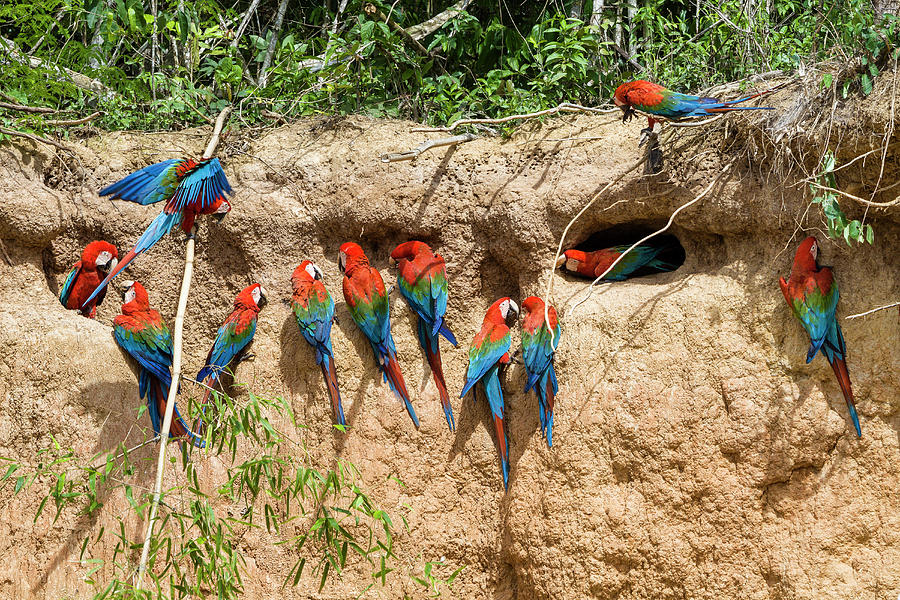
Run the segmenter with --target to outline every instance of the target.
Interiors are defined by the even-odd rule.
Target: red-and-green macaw
[[[566,251],[558,258],[557,267],[561,267],[570,272],[594,279],[606,271],[612,263],[628,249],[631,245],[621,245],[589,252],[571,249]],[[625,281],[641,268],[653,269],[663,272],[675,270],[676,266],[670,264],[659,258],[660,253],[666,250],[671,246],[664,244],[648,244],[637,246],[622,258],[602,280],[607,281]]]
[[[553,411],[558,385],[554,367],[554,354],[559,345],[562,332],[555,308],[548,306],[549,328],[545,319],[545,302],[534,295],[525,299],[522,304],[522,343],[524,363],[527,372],[526,393],[533,387],[539,401],[539,420],[549,448],[552,446]],[[551,330],[554,337],[551,343]]]
[[[291,300],[291,306],[302,335],[315,351],[316,362],[320,365],[326,384],[332,407],[334,417],[339,425],[346,426],[336,374],[334,357],[331,340],[331,330],[334,318],[334,301],[322,283],[323,273],[315,264],[305,259],[294,271],[291,278],[293,292]]]
[[[689,95],[671,91],[660,85],[642,80],[620,84],[614,93],[614,104],[623,110],[623,123],[631,119],[636,111],[643,113],[648,116],[648,129],[652,130],[656,121],[679,121],[692,118],[712,116],[719,113],[742,110],[771,110],[773,107],[749,107],[736,105],[769,93],[775,90],[767,90],[738,99],[729,101],[721,101],[717,99]]]
[[[509,350],[511,346],[511,332],[506,323],[512,312],[518,315],[519,309],[515,302],[510,297],[503,297],[494,302],[489,308],[484,318],[481,330],[474,338],[468,352],[469,360],[466,383],[460,395],[461,399],[480,381],[489,404],[495,427],[504,485],[508,489],[509,464],[508,441],[504,423],[505,409],[499,375],[500,365],[510,363]]]
[[[190,236],[196,215],[210,214],[221,220],[232,208],[225,196],[232,191],[218,158],[196,161],[186,158],[168,160],[148,166],[101,190],[98,194],[146,205],[166,200],[163,212],[154,219],[135,245],[109,273],[88,301],[105,288],[112,278],[131,263],[136,257],[150,248],[175,226],[180,224],[184,232]]]
[[[207,404],[210,397],[210,390],[215,386],[223,372],[236,361],[239,361],[253,339],[256,330],[258,314],[267,301],[265,289],[257,282],[243,289],[234,300],[233,310],[218,329],[216,338],[206,360],[205,366],[199,371],[196,380],[207,386],[202,403]]]
[[[789,280],[780,277],[779,283],[784,296],[792,311],[809,335],[811,342],[807,357],[807,364],[821,350],[832,367],[848,407],[857,435],[861,437],[861,430],[855,406],[846,360],[846,348],[842,332],[836,317],[836,309],[839,298],[838,287],[830,267],[819,267],[817,263],[818,244],[814,237],[808,237],[797,248]]]
[[[392,251],[391,258],[397,262],[399,273],[397,281],[400,292],[410,307],[418,316],[417,332],[420,344],[424,351],[431,369],[448,425],[451,431],[455,430],[455,421],[442,369],[439,341],[439,334],[444,336],[455,347],[457,342],[453,334],[446,325],[444,318],[447,309],[448,295],[448,285],[444,258],[439,255],[435,255],[427,244],[419,241],[410,241],[399,245]]]
[[[343,281],[343,293],[349,311],[354,321],[369,341],[384,379],[396,395],[404,404],[416,427],[419,428],[419,421],[411,402],[397,359],[396,349],[390,330],[389,300],[380,274],[377,269],[370,266],[368,259],[359,245],[349,242],[342,245],[339,252],[339,267],[344,274]]]
[[[123,295],[122,313],[114,319],[114,337],[120,347],[139,363],[139,398],[146,398],[149,413],[154,431],[159,436],[171,384],[172,338],[168,328],[157,311],[150,309],[148,293],[139,282],[125,282],[126,290]],[[190,439],[193,444],[199,447],[204,445],[201,437],[190,431],[175,406],[169,436],[176,439]]]
[[[67,275],[59,294],[60,301],[65,308],[77,310],[85,317],[95,318],[97,306],[101,305],[105,296],[105,290],[91,296],[111,269],[115,268],[118,262],[118,253],[115,246],[105,241],[95,241],[88,244],[83,250],[80,261],[75,264]]]

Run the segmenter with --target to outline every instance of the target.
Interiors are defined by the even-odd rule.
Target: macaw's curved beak
[[[117,258],[111,258],[105,263],[96,265],[98,270],[105,276],[113,269],[117,266],[118,262]]]
[[[555,265],[556,268],[562,268],[565,264],[567,259],[565,253],[562,253],[557,259]]]

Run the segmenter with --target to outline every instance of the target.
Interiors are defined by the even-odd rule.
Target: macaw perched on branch
[[[526,393],[533,387],[539,402],[539,418],[542,432],[545,436],[548,447],[552,447],[553,408],[558,387],[554,366],[554,356],[560,340],[562,331],[558,321],[556,309],[551,306],[548,307],[549,329],[545,320],[545,302],[534,295],[525,299],[522,304],[523,320],[522,344],[525,368],[528,376],[525,388]],[[551,330],[554,338],[551,343]]]
[[[170,369],[172,364],[172,338],[168,328],[157,311],[150,309],[148,293],[139,282],[125,282],[126,290],[123,295],[121,314],[114,319],[114,337],[119,346],[139,363],[139,396],[146,399],[151,422],[155,433],[160,434],[172,378]],[[189,438],[196,447],[203,447],[204,443],[201,437],[189,430],[175,406],[169,434],[169,438],[184,439]]]
[[[819,267],[817,263],[818,246],[815,237],[808,237],[801,243],[796,252],[790,277],[786,282],[783,277],[779,279],[781,290],[795,317],[799,320],[809,336],[811,341],[806,363],[811,362],[820,349],[832,367],[848,407],[857,435],[861,438],[861,430],[855,406],[846,360],[846,348],[842,332],[836,317],[836,309],[839,298],[838,288],[830,267]]]
[[[336,374],[333,351],[330,334],[334,318],[334,301],[322,283],[323,273],[315,264],[305,259],[294,271],[291,278],[293,292],[291,300],[291,306],[302,335],[315,351],[316,362],[320,365],[326,384],[332,407],[334,417],[339,425],[346,426]]]
[[[190,236],[196,217],[201,214],[210,214],[221,220],[232,208],[225,196],[232,191],[218,158],[196,161],[187,158],[168,160],[148,166],[101,190],[100,195],[129,201],[144,205],[166,201],[163,212],[155,218],[139,239],[135,246],[107,276],[94,293],[102,291],[113,277],[126,267],[139,255],[149,249],[174,227],[180,224],[186,234]]]
[[[397,282],[401,294],[406,300],[410,308],[418,315],[417,324],[418,339],[430,365],[448,426],[451,431],[455,431],[455,421],[443,372],[439,344],[439,334],[444,336],[455,348],[457,342],[453,334],[446,325],[444,318],[447,309],[448,295],[448,285],[444,258],[439,255],[435,255],[427,244],[419,241],[410,241],[397,246],[390,255],[397,263],[399,274]]]
[[[254,283],[242,290],[234,300],[233,310],[218,329],[216,338],[206,360],[205,366],[199,371],[195,381],[204,383],[206,389],[203,400],[204,406],[209,400],[211,391],[219,380],[222,373],[231,365],[235,366],[243,357],[245,351],[253,339],[256,329],[258,314],[267,301],[265,289],[259,283]]]
[[[97,306],[101,305],[105,296],[105,290],[95,293],[103,278],[118,264],[118,253],[116,247],[106,241],[95,241],[88,244],[83,250],[80,261],[75,264],[66,277],[59,294],[60,301],[65,308],[78,310],[84,317],[95,318]]]
[[[658,255],[672,248],[671,244],[647,244],[637,246],[625,255],[603,279],[605,281],[624,281],[642,268],[656,269],[661,272],[674,271],[677,267],[660,259]],[[631,245],[621,245],[590,252],[571,249],[564,252],[557,261],[557,267],[592,279],[596,278],[606,271],[614,261],[628,249]]]
[[[637,80],[620,85],[614,92],[614,104],[623,110],[623,123],[631,119],[637,111],[648,115],[648,128],[651,132],[657,121],[679,121],[692,118],[713,116],[720,113],[742,110],[771,110],[773,107],[756,107],[734,106],[774,91],[770,89],[735,100],[727,101],[684,94],[671,91],[660,85],[642,80]]]
[[[488,401],[494,422],[504,484],[504,488],[508,490],[509,463],[508,440],[504,423],[505,409],[499,375],[500,366],[510,363],[509,350],[511,346],[511,333],[506,323],[511,314],[518,315],[519,309],[515,302],[510,297],[503,297],[494,302],[489,308],[483,321],[482,328],[474,338],[469,350],[469,365],[467,371],[467,381],[460,395],[462,399],[480,380]]]
[[[398,398],[403,402],[416,427],[419,428],[419,421],[411,402],[397,359],[397,353],[390,329],[389,300],[380,274],[377,269],[370,266],[368,259],[359,245],[349,242],[342,245],[339,252],[339,267],[344,274],[343,281],[343,293],[348,309],[353,320],[369,341],[384,379]]]

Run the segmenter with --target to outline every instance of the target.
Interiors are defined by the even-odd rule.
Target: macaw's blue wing
[[[197,381],[202,383],[210,376],[216,381],[223,370],[227,368],[232,361],[252,340],[256,327],[256,316],[248,321],[241,321],[240,317],[233,320],[230,319],[219,328],[216,339],[207,359],[206,364],[197,375]]]
[[[542,324],[533,335],[523,329],[522,335],[523,359],[527,373],[527,380],[525,389],[526,393],[533,387],[549,368],[554,354],[553,346],[551,343],[550,334],[545,324]],[[561,333],[561,328],[557,325],[554,335],[554,343],[558,346]]]
[[[370,301],[361,298],[354,304],[348,302],[348,309],[354,321],[370,342],[376,353],[376,357],[389,354],[394,356],[396,352],[390,330],[389,307],[387,295],[376,292],[372,292]]]
[[[324,301],[320,301],[316,293],[312,293],[309,298],[308,305],[304,306],[298,302],[293,303],[292,308],[301,333],[306,341],[316,350],[316,364],[322,364],[324,357],[333,355],[330,336],[334,314],[334,302],[330,295],[326,295]]]
[[[176,181],[174,169],[180,159],[171,159],[148,166],[131,174],[115,183],[100,190],[99,195],[121,199],[145,205],[152,204],[169,198],[173,191]]]
[[[802,301],[794,300],[792,306],[797,317],[810,336],[811,343],[807,357],[807,364],[812,360],[825,343],[829,332],[836,320],[836,309],[839,298],[838,288],[833,284],[829,293],[823,293],[818,287],[807,293]]]
[[[480,379],[508,352],[511,345],[511,335],[508,330],[501,336],[493,341],[490,340],[495,330],[491,329],[480,344],[473,343],[469,350],[469,364],[467,372],[467,381],[459,397],[463,398]]]
[[[61,288],[59,296],[61,302],[64,307],[67,307],[69,297],[71,293],[74,284],[81,270],[81,261],[78,261],[68,274]]]
[[[117,343],[145,369],[166,386],[170,385],[171,379],[170,369],[172,362],[172,339],[168,328],[144,327],[140,329],[131,329],[115,324],[113,332]]]
[[[201,162],[184,175],[174,194],[166,205],[165,212],[169,213],[182,212],[188,205],[193,205],[201,211],[210,207],[219,199],[233,191],[226,177],[218,158],[213,159]]]

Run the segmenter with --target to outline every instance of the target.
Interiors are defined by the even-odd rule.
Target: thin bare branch
[[[849,199],[853,200],[870,207],[883,208],[894,206],[900,204],[900,197],[896,198],[892,201],[879,203],[868,200],[831,187],[825,186],[811,180],[810,185],[819,189],[839,194]]]
[[[539,117],[562,112],[570,113],[575,112],[582,112],[600,114],[608,114],[618,112],[619,108],[606,109],[582,106],[577,104],[569,103],[563,103],[555,107],[531,113],[512,115],[506,117],[493,119],[460,119],[444,127],[424,127],[411,129],[412,132],[449,132],[456,128],[464,125],[477,124],[500,124],[516,120],[520,120]]]
[[[860,313],[852,315],[845,317],[846,320],[854,319],[866,316],[877,312],[895,307],[900,306],[900,302],[895,302],[890,304],[882,306]]]
[[[58,112],[57,110],[45,107],[34,107],[11,103],[0,102],[0,109],[5,109],[36,114],[50,114]]]
[[[156,478],[148,520],[148,524],[140,561],[137,569],[135,587],[142,590],[143,578],[147,568],[154,527],[161,498],[167,446],[174,412],[181,370],[184,320],[192,276],[195,250],[195,240],[192,235],[187,241],[184,272],[174,325],[172,373],[172,384],[169,389],[165,413],[159,436],[164,442],[160,444],[157,466]],[[222,110],[217,119],[211,137],[203,155],[204,159],[211,158],[214,153],[226,120],[232,111],[232,106],[227,106]]]
[[[0,133],[7,135],[18,137],[26,138],[39,143],[50,145],[67,152],[72,152],[72,150],[66,146],[53,140],[39,136],[30,133],[12,130],[0,127]]]
[[[392,153],[381,155],[381,161],[386,163],[413,160],[423,153],[433,148],[455,145],[472,141],[478,138],[473,134],[468,133],[466,134],[424,142],[415,148],[406,152]]]
[[[63,127],[79,125],[89,122],[93,120],[102,114],[102,112],[98,111],[80,119],[70,120],[48,120],[44,121],[45,125]]]

